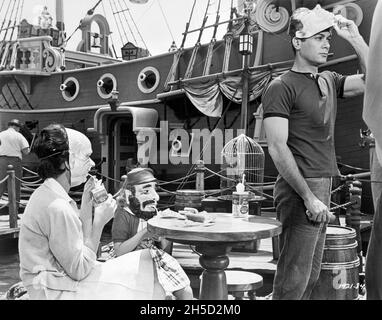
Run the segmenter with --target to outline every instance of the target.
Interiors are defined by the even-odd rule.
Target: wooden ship
[[[356,20],[362,34],[368,42],[372,15],[376,1],[370,0],[352,1],[282,1],[258,0],[249,15],[232,14],[230,20],[222,21],[218,15],[215,23],[209,26],[205,20],[199,30],[186,30],[181,48],[156,56],[148,56],[147,50],[138,48],[132,43],[128,43],[121,49],[126,62],[113,58],[109,37],[111,32],[106,18],[92,11],[81,22],[83,38],[76,52],[64,49],[63,23],[60,19],[63,1],[57,1],[57,26],[46,29],[31,25],[26,20],[19,22],[16,40],[1,40],[0,102],[0,125],[3,130],[10,119],[17,118],[28,125],[37,124],[39,129],[55,120],[87,134],[95,147],[93,156],[101,166],[102,173],[111,177],[122,177],[127,158],[136,157],[138,149],[143,143],[137,134],[146,128],[151,129],[162,135],[166,134],[169,138],[168,145],[158,144],[158,148],[167,148],[170,154],[177,128],[185,129],[191,135],[193,129],[242,129],[241,112],[242,88],[238,85],[237,95],[233,89],[241,80],[244,68],[239,48],[238,38],[246,20],[249,25],[249,32],[253,35],[254,49],[248,57],[248,67],[251,77],[249,87],[249,99],[246,123],[248,134],[267,148],[261,127],[261,114],[258,110],[261,103],[261,94],[269,81],[286,67],[290,67],[293,56],[286,30],[291,11],[302,5],[310,7],[320,4],[325,8],[343,12]],[[362,97],[340,103],[336,136],[338,156],[350,165],[368,169],[368,153],[359,149],[359,130],[365,127],[361,119]],[[356,73],[359,69],[357,58],[352,48],[337,37],[332,46],[333,55],[325,67],[346,74]],[[179,153],[180,165],[160,164],[160,160],[150,162],[158,175],[165,180],[182,177],[192,164],[187,165],[184,155],[189,155],[189,164],[200,155],[193,156],[186,149]],[[187,36],[198,31],[200,35],[208,28],[220,28],[227,27],[228,31],[223,40],[212,39],[210,44],[202,44],[198,41],[194,47],[184,48]],[[194,88],[217,90],[214,110],[202,109],[203,101],[198,101]],[[100,34],[92,33],[91,26],[94,22],[99,25]],[[26,161],[27,166],[36,164],[32,154]],[[93,45],[100,47],[100,54],[90,53]],[[168,124],[168,128],[161,127],[164,121]],[[214,84],[220,85],[220,90],[215,89]],[[266,161],[267,166],[272,167],[270,161]]]
[[[286,31],[291,12],[301,6],[312,8],[318,4],[331,11],[345,15],[356,22],[363,37],[368,43],[373,13],[377,0],[260,0],[232,2],[230,16],[224,19],[218,11],[213,22],[207,20],[207,10],[200,28],[192,30],[187,22],[180,47],[173,46],[167,53],[151,56],[148,50],[128,41],[121,49],[123,59],[117,58],[110,40],[111,32],[107,18],[91,9],[81,23],[82,40],[75,51],[65,50],[65,31],[62,16],[63,0],[56,0],[57,25],[37,26],[25,21],[2,27],[0,51],[0,130],[5,129],[9,120],[17,118],[25,124],[25,131],[31,143],[38,130],[55,121],[85,133],[92,142],[97,173],[106,178],[107,188],[112,193],[117,193],[121,178],[126,172],[128,166],[137,162],[151,167],[160,181],[169,183],[162,187],[168,192],[195,188],[195,183],[187,179],[203,160],[206,170],[215,173],[203,181],[203,189],[219,190],[225,187],[222,174],[221,152],[226,144],[243,132],[259,144],[264,150],[264,193],[271,200],[272,188],[277,172],[267,152],[267,145],[262,125],[261,96],[270,81],[292,67],[293,57],[289,36]],[[362,118],[363,96],[352,99],[339,101],[335,140],[341,172],[345,175],[369,170],[369,149],[360,147],[360,130],[367,130]],[[353,74],[359,71],[358,58],[349,44],[337,37],[332,44],[332,54],[323,68],[346,74]],[[373,214],[370,184],[364,184],[362,198],[362,211]],[[38,164],[37,158],[32,154],[24,159],[24,166],[33,172]],[[240,42],[241,35],[250,34],[253,50],[246,51]],[[201,43],[203,31],[213,29],[213,37],[209,43]],[[195,32],[199,35],[196,44],[186,46],[188,37]],[[223,28],[227,31],[223,39],[216,39],[217,31]],[[204,147],[213,140],[218,141],[220,146]],[[273,207],[272,200],[264,201],[264,207]],[[98,25],[99,33],[91,30],[94,23]],[[166,204],[171,204],[175,197],[166,198]],[[203,1],[208,10],[211,1]],[[100,51],[96,54],[91,51],[94,46]],[[230,129],[230,134],[216,135]]]

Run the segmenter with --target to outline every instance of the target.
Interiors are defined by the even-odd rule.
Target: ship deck
[[[8,209],[6,206],[8,202],[9,201],[5,198],[1,198],[3,199],[0,199],[0,208],[2,208],[0,211],[0,240],[9,239],[13,239],[18,238],[20,229],[20,220],[23,214],[19,214],[19,224],[17,228],[10,228],[9,220]],[[22,213],[27,203],[27,200],[20,200],[21,205],[20,206],[20,213]]]
[[[20,229],[19,227],[17,228],[12,228],[12,230],[9,226],[9,216],[0,216],[0,240],[5,239],[14,238],[18,238],[19,233]]]
[[[277,264],[273,257],[272,239],[262,239],[256,252],[252,251],[240,252],[240,250],[235,250],[229,254],[230,261],[229,270],[237,270],[254,272],[262,276],[264,280],[264,286],[256,292],[258,297],[267,297],[272,291],[272,286]],[[20,281],[18,280],[19,266],[18,262],[17,241],[19,229],[9,230],[8,216],[0,216],[0,248],[6,246],[8,247],[5,254],[0,249],[0,268],[2,276],[0,278],[0,298],[11,286]],[[189,246],[178,244],[174,244],[173,251],[173,255],[179,262],[189,277],[196,297],[198,296],[200,281],[200,276],[203,271],[199,263],[199,255]],[[363,254],[366,255],[367,243],[371,227],[372,215],[363,216],[362,225]],[[103,244],[107,243],[111,240],[107,230],[103,236]],[[275,213],[266,213],[265,216],[275,218]],[[341,225],[345,225],[345,217],[340,218]]]

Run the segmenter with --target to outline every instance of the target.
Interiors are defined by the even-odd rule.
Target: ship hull
[[[157,146],[160,155],[167,154],[164,158],[171,157],[171,131],[181,128],[191,134],[192,130],[240,129],[241,106],[230,101],[225,96],[223,110],[230,107],[221,119],[208,117],[196,109],[184,93],[179,83],[174,84],[170,91],[166,89],[166,81],[174,60],[175,52],[158,56],[96,67],[52,73],[48,75],[11,72],[0,72],[0,128],[4,130],[9,119],[18,118],[23,122],[38,121],[38,126],[32,132],[36,132],[52,122],[58,122],[85,133],[90,139],[94,149],[93,157],[104,175],[119,181],[124,172],[127,160],[134,157],[138,149],[137,133],[133,122],[138,121],[128,108],[155,110],[157,114],[157,121],[150,129],[157,129]],[[351,166],[369,169],[369,151],[359,147],[359,129],[366,129],[362,119],[363,96],[349,100],[339,101],[336,129],[336,148],[339,161]],[[266,65],[294,59],[287,32],[271,33],[263,32],[261,64]],[[346,74],[353,74],[359,71],[358,62],[351,47],[336,36],[331,49],[334,55],[331,59],[332,63],[324,68]],[[190,164],[172,163],[170,158],[162,164],[158,155],[157,162],[151,165],[161,180],[169,181],[183,177],[192,172],[195,157],[190,156]],[[366,41],[368,41],[373,11],[377,1],[363,0],[354,2],[362,8],[363,21],[359,28]],[[225,77],[222,73],[225,50],[224,40],[215,44],[210,73]],[[117,101],[99,94],[99,81],[111,75],[115,80],[118,93]],[[261,97],[249,103],[247,135],[254,137],[258,124],[254,115],[261,102]],[[191,78],[202,77],[205,59],[209,45],[204,45],[199,48]],[[183,79],[192,54],[193,48],[183,50],[174,80]],[[78,93],[72,101],[65,99],[60,88],[67,80],[75,78],[78,84]],[[242,66],[242,57],[237,51],[238,43],[235,38],[228,70],[240,70]],[[154,87],[146,91],[139,87],[140,76],[148,70],[156,75]],[[272,181],[277,176],[277,172],[268,154],[266,144],[262,144],[266,153],[265,169],[266,181]],[[212,159],[208,167],[215,172],[220,171],[219,155],[214,156],[215,150],[211,150]],[[220,178],[214,177],[206,181],[206,188],[220,189]],[[25,165],[34,169],[39,162],[32,153],[25,160]],[[116,191],[120,185],[116,182],[109,182],[110,191]],[[259,56],[254,52],[250,61],[251,67]],[[366,201],[364,205],[368,212],[373,211],[370,202]],[[160,130],[164,123],[168,124],[166,136],[162,136],[164,130]],[[367,185],[365,196],[367,200],[372,198]],[[127,108],[122,113],[113,108],[120,106]],[[323,6],[334,3],[334,1],[319,1]],[[318,1],[304,1],[312,6]],[[290,11],[290,2],[284,6]],[[255,40],[255,48],[259,40],[258,36]],[[175,190],[180,184],[172,186]],[[102,125],[102,133],[98,127]]]

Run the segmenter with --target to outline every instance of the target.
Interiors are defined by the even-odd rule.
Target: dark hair
[[[300,15],[305,12],[309,12],[309,9],[305,8],[306,7],[301,7],[294,11],[290,19],[288,30],[287,32],[291,38],[291,43],[294,54],[296,54],[296,50],[294,47],[293,43],[293,39],[296,35],[296,32],[301,30],[302,28],[303,30],[303,25],[300,19],[299,18]],[[300,39],[301,41],[305,41],[305,39]]]
[[[302,28],[303,30],[303,25],[301,21],[301,15],[304,14],[304,15],[310,12],[310,11],[308,8],[304,7],[300,7],[293,12],[289,22],[288,33],[291,38],[293,38],[296,36],[296,32],[301,30]]]
[[[19,120],[17,119],[12,119],[12,120],[8,122],[8,127],[16,127],[21,128],[21,124]]]
[[[62,164],[69,160],[69,145],[67,133],[64,126],[60,124],[52,124],[41,131],[34,145],[33,150],[40,160],[40,165],[38,169],[38,174],[42,179],[55,178],[65,172],[66,168],[62,169]]]
[[[117,201],[117,205],[121,208],[128,206],[129,199],[126,198],[125,190],[126,191],[130,191],[134,197],[136,192],[136,191],[134,186],[128,185],[126,181],[124,181],[124,182],[120,190],[119,189],[119,194],[116,200]]]

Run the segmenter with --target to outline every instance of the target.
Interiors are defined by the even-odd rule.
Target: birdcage
[[[232,194],[235,186],[245,178],[246,191],[250,191],[254,197],[262,198],[263,193],[264,173],[265,156],[262,148],[256,141],[243,134],[227,143],[222,152],[222,175],[226,177],[226,179],[221,178],[221,185],[222,195],[227,195]]]

